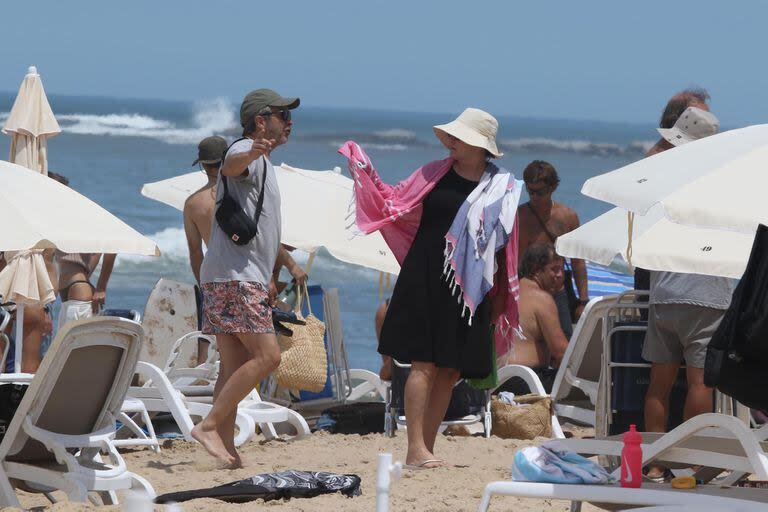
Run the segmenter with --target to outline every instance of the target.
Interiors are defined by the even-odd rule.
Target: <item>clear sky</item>
[[[765,55],[768,2],[760,0],[729,1],[707,0],[625,0],[383,1],[361,0],[324,1],[132,0],[123,2],[43,0],[2,3],[2,44],[0,48],[0,91],[16,91],[28,65],[37,65],[49,94],[202,100],[224,97],[237,101],[250,89],[268,85],[284,94],[300,96],[305,105],[362,107],[418,111],[457,112],[470,104],[496,113],[535,117],[645,122],[656,120],[665,101],[674,91],[695,84],[708,88],[712,96],[712,106],[724,125],[768,122],[768,67]]]

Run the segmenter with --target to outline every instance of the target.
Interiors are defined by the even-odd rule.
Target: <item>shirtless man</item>
[[[226,140],[218,136],[213,136],[203,139],[198,146],[198,157],[192,165],[200,165],[201,170],[207,175],[207,183],[201,188],[188,197],[184,204],[183,213],[184,228],[189,250],[190,265],[197,283],[200,281],[200,267],[204,257],[203,244],[208,245],[215,208],[216,186],[219,170],[223,155],[227,148]]]
[[[580,224],[577,214],[565,205],[553,201],[552,196],[560,181],[557,172],[553,166],[546,161],[534,160],[525,169],[523,175],[530,201],[518,207],[519,231],[519,253],[521,260],[527,249],[534,244],[548,244],[554,246],[557,237],[576,229]],[[572,322],[576,322],[588,301],[587,275],[585,261],[572,258],[571,263],[578,293],[578,305],[575,312],[575,318],[571,316],[570,307],[564,285],[559,288],[555,295],[561,326],[569,339],[572,333]],[[570,282],[564,284],[570,287]]]
[[[548,392],[551,390],[555,374],[568,346],[568,341],[560,325],[553,294],[562,282],[563,265],[562,260],[555,252],[551,244],[536,244],[529,247],[523,256],[520,268],[520,296],[519,303],[520,326],[525,339],[516,339],[512,356],[503,361],[504,364],[518,364],[527,366],[536,372]],[[525,389],[520,389],[516,385],[508,389],[516,393],[526,393]]]

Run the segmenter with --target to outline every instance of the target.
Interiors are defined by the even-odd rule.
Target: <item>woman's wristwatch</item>
[[[589,299],[578,299],[578,304],[581,305],[587,305],[589,303]]]

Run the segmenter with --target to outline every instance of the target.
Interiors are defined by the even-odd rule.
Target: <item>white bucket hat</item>
[[[446,124],[433,126],[437,138],[447,147],[449,141],[447,137],[449,135],[456,138],[469,145],[485,149],[491,153],[496,159],[504,155],[498,149],[496,143],[496,136],[498,128],[498,122],[493,116],[486,112],[475,108],[466,108],[456,120]]]
[[[675,146],[679,146],[717,133],[719,129],[719,120],[714,114],[696,107],[688,107],[677,120],[672,128],[656,128],[662,137]]]

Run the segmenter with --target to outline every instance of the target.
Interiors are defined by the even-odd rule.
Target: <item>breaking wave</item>
[[[237,124],[232,106],[224,98],[196,104],[191,127],[182,127],[171,121],[154,118],[140,113],[99,115],[95,114],[64,114],[56,116],[63,132],[84,135],[127,137],[145,137],[157,139],[172,144],[196,144],[202,138],[217,133],[226,133],[235,129]]]

